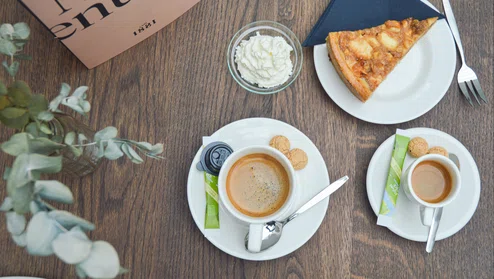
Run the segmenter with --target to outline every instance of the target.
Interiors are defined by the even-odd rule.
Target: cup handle
[[[257,253],[261,251],[262,238],[262,234],[264,226],[264,224],[250,224],[249,229],[248,248],[249,252]]]
[[[434,212],[434,208],[427,207],[423,206],[420,206],[420,213],[422,224],[425,226],[431,226]]]

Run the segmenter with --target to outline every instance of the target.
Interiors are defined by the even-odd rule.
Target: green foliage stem
[[[15,78],[20,66],[19,60],[31,60],[30,56],[21,53],[30,36],[30,30],[26,23],[17,23],[13,25],[7,23],[0,25],[0,53],[8,57],[2,64],[13,82],[8,86],[0,80],[0,120],[5,126],[21,130],[0,146],[3,152],[16,157],[11,168],[6,168],[2,178],[6,181],[7,195],[0,207],[0,211],[5,212],[7,229],[16,245],[26,248],[31,255],[46,256],[54,254],[65,263],[75,265],[77,275],[81,278],[113,278],[128,271],[120,266],[118,254],[110,243],[103,241],[91,241],[84,232],[94,230],[95,225],[66,211],[59,210],[46,201],[70,204],[74,202],[74,197],[69,187],[56,180],[41,180],[41,175],[61,172],[63,153],[69,151],[77,158],[83,154],[86,147],[95,145],[98,149],[98,156],[113,160],[126,156],[134,163],[139,164],[144,161],[137,151],[145,156],[155,159],[162,159],[163,145],[117,138],[118,130],[114,127],[107,127],[96,133],[93,141],[89,142],[86,135],[77,131],[71,131],[62,136],[55,134],[51,125],[57,113],[61,113],[60,106],[65,106],[85,116],[90,112],[91,106],[87,99],[87,86],[78,87],[71,94],[71,87],[63,82],[58,96],[49,102],[43,95],[33,94],[28,84]],[[26,216],[32,216],[28,221]]]

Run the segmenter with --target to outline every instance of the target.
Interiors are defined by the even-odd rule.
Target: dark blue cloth
[[[325,43],[325,40],[329,32],[349,30],[358,30],[376,26],[383,24],[386,20],[402,20],[411,17],[421,20],[433,17],[445,18],[444,16],[431,8],[419,0],[332,0],[304,42],[302,46],[312,46]]]

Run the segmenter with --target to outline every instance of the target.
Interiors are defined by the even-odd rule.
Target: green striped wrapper
[[[219,212],[218,181],[218,177],[208,173],[204,171],[204,176],[206,196],[206,200],[205,223],[205,229],[217,229],[220,227],[219,218]]]
[[[379,214],[377,224],[383,226],[389,226],[392,222],[392,217],[394,214],[396,208],[396,204],[400,187],[402,171],[410,139],[403,130],[397,129],[394,145],[384,192]]]

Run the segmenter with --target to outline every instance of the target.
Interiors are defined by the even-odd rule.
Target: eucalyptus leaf
[[[42,137],[38,138],[29,140],[29,152],[31,153],[35,153],[45,155],[50,155],[54,153],[56,151],[65,148],[65,146],[61,144],[55,142],[47,138],[43,138]]]
[[[36,139],[41,138],[48,139],[48,135],[47,135],[39,130],[38,125],[39,124],[35,122],[31,122],[26,126],[24,130],[31,136]],[[30,144],[31,146],[31,143]]]
[[[3,60],[2,65],[9,75],[10,75],[10,67],[8,63],[6,62],[8,61],[4,61]]]
[[[71,90],[71,87],[66,83],[62,83],[61,85],[60,94],[61,96],[66,97],[68,96]]]
[[[27,244],[27,233],[25,232],[19,235],[12,235],[11,234],[12,238],[16,244],[17,245],[21,247],[25,247]]]
[[[53,133],[51,129],[44,123],[41,123],[39,126],[40,131],[44,133],[44,134],[51,135]]]
[[[14,77],[17,73],[19,69],[20,65],[21,64],[17,61],[14,61],[10,66],[6,67],[7,71],[8,72],[10,76]],[[5,65],[4,66],[5,68]]]
[[[62,101],[62,105],[64,105],[83,115],[85,115],[85,111],[84,110],[81,106],[79,102],[79,98],[72,96],[70,97],[64,98]]]
[[[11,169],[10,167],[6,167],[3,174],[3,180],[7,180],[10,174]]]
[[[86,113],[90,111],[91,107],[90,103],[87,101],[82,101],[80,104],[80,105],[84,112],[86,112]]]
[[[88,87],[86,86],[81,86],[77,88],[76,88],[72,95],[73,96],[78,97],[76,98],[86,99],[87,95],[86,94],[87,89],[88,91]]]
[[[72,213],[65,211],[59,210],[55,210],[50,212],[49,211],[49,216],[54,219],[64,227],[68,229],[70,229],[76,226],[80,226],[82,229],[87,230],[94,230],[95,226],[91,223],[90,222],[72,214]]]
[[[38,130],[37,123],[33,122],[31,122],[25,127],[25,131],[29,134],[34,137],[39,137],[42,133]]]
[[[86,136],[84,134],[80,133],[78,135],[78,144],[81,145],[86,144],[84,143],[88,141],[88,140]]]
[[[104,155],[104,141],[99,141],[98,146],[99,146],[97,152],[96,156],[98,157],[96,158],[102,158]]]
[[[60,259],[64,262],[68,264],[77,264],[87,259],[91,251],[92,247],[92,243],[87,237],[79,227],[75,227],[68,232],[60,234],[57,237],[52,243],[52,247],[55,254]]]
[[[28,108],[29,113],[34,117],[38,118],[38,115],[43,112],[45,112],[48,108],[48,102],[46,98],[42,95],[36,94],[37,95],[32,95],[30,102],[27,108]]]
[[[33,201],[31,201],[29,205],[31,214],[35,214],[41,210],[37,202]]]
[[[72,131],[66,134],[64,139],[64,143],[68,145],[73,145],[73,144],[75,140],[75,136],[76,136],[75,132]]]
[[[44,211],[40,211],[33,216],[30,221],[27,227],[27,233],[26,237],[27,243],[27,250],[31,255],[47,256],[53,254],[52,242],[62,231],[57,225],[55,221],[47,215],[49,214]]]
[[[30,173],[28,169],[29,163],[29,154],[23,153],[18,155],[14,161],[9,177],[7,181],[7,189],[12,188],[18,188],[23,186],[28,183],[31,179]]]
[[[16,213],[21,214],[27,214],[30,210],[29,205],[33,198],[33,192],[34,190],[33,183],[27,183],[21,187],[17,187],[7,184],[7,189],[8,195],[12,198],[13,208]]]
[[[110,139],[111,140],[108,140],[106,149],[105,150],[104,155],[107,159],[111,160],[115,160],[123,156],[124,155],[117,144],[114,141]]]
[[[30,154],[29,157],[29,163],[27,167],[31,171],[35,170],[42,173],[55,173],[59,172],[62,168],[62,156],[48,156],[37,154]]]
[[[4,215],[6,215],[7,230],[13,235],[20,235],[25,230],[26,224],[26,219],[24,215],[18,214],[14,212],[8,212]]]
[[[1,96],[0,94],[0,111],[6,108],[11,106],[12,104],[8,98],[7,96]]]
[[[14,24],[13,29],[14,27],[16,37],[20,38],[21,39],[27,39],[30,35],[30,30],[29,26],[25,23],[23,22],[18,23]]]
[[[8,95],[13,99],[13,103],[18,106],[24,107],[28,106],[31,100],[32,93],[30,88],[26,83],[22,81],[16,80],[8,89]]]
[[[117,276],[120,270],[120,264],[119,260],[118,255],[114,247],[107,242],[103,241],[95,241],[93,243],[91,251],[87,259],[79,264],[78,265],[89,277],[96,278],[113,278]]]
[[[118,133],[118,131],[115,127],[109,126],[100,131],[97,132],[94,137],[95,141],[99,141],[112,139],[116,137]]]
[[[42,121],[46,121],[47,122],[53,120],[54,116],[53,113],[52,113],[48,111],[44,111],[40,112],[37,116],[38,119]]]
[[[13,203],[12,198],[8,197],[6,197],[0,207],[0,211],[6,212],[11,210],[13,207]]]
[[[14,28],[11,24],[5,23],[0,26],[0,37],[4,38],[5,39],[11,38],[12,34],[15,32]]]
[[[49,104],[49,109],[52,111],[58,111],[58,108],[62,101],[64,97],[62,96],[57,96],[56,98],[52,100]]]
[[[1,147],[2,151],[10,155],[14,156],[18,156],[23,153],[28,153],[29,151],[29,143],[30,135],[26,133],[17,133],[19,134],[14,134],[9,140],[1,144]]]
[[[142,150],[146,151],[146,153],[153,155],[161,154],[164,150],[163,144],[160,143],[153,145],[147,142],[136,142],[130,141],[133,143],[139,148]]]
[[[14,55],[16,53],[17,49],[15,45],[9,40],[2,38],[0,38],[0,53],[10,56]]]
[[[122,150],[133,163],[137,164],[141,164],[143,161],[143,160],[138,154],[135,150],[126,143],[125,142],[122,146]]]
[[[142,150],[146,151],[146,153],[153,155],[161,154],[164,150],[163,144],[160,143],[153,145],[147,142],[133,142],[136,146]]]
[[[60,171],[62,167],[62,156],[47,156],[39,154],[24,154],[19,155],[14,161],[10,175],[7,181],[7,187],[21,187],[28,182],[36,179],[39,173],[55,173]]]
[[[6,118],[0,114],[0,121],[7,126],[11,128],[17,129],[21,129],[25,127],[29,121],[29,115],[30,114],[26,113],[20,117],[16,118],[11,118],[13,119]]]
[[[140,148],[145,150],[146,151],[151,151],[151,150],[153,147],[150,143],[146,142],[133,142],[136,146]]]
[[[65,185],[58,181],[54,180],[40,180],[36,181],[35,180],[34,193],[39,195],[41,198],[69,204],[73,203],[73,195],[70,189]]]
[[[68,148],[76,158],[81,156],[83,152],[81,149],[81,148],[76,147],[71,145],[69,145]]]
[[[52,136],[50,139],[54,142],[61,144],[62,144],[63,140],[63,137],[59,135],[54,135],[56,136]]]
[[[24,93],[25,94],[30,96],[32,93],[32,92],[29,86],[25,81],[17,80],[14,82],[13,82],[9,88],[10,89],[17,89]]]
[[[154,145],[153,145],[149,153],[155,155],[163,153],[164,149],[164,148],[163,144],[159,143]]]
[[[14,118],[18,118],[25,114],[28,111],[25,109],[13,107],[7,107],[1,111],[1,113],[5,118],[10,119]]]

